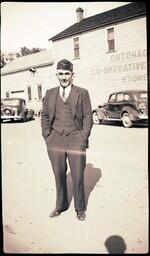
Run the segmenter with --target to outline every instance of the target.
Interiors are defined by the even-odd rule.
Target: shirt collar
[[[68,94],[71,90],[72,84],[71,84],[65,88],[65,93],[67,93],[68,91]],[[59,90],[62,96],[63,88],[60,84]]]

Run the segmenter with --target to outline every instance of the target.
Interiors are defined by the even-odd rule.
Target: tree
[[[20,50],[22,56],[25,56],[30,54],[30,49],[24,46],[25,47],[21,47]]]
[[[36,53],[44,50],[46,49],[37,48],[35,47],[30,50],[31,52],[32,53]]]
[[[20,52],[19,54],[17,51],[16,56],[18,58],[22,56]]]
[[[20,50],[22,56],[25,56],[30,54],[39,52],[45,50],[45,49],[38,48],[34,47],[31,49],[30,49],[25,46],[23,47],[21,47]]]
[[[9,62],[15,59],[16,58],[17,58],[31,54],[46,50],[44,47],[44,49],[40,48],[32,47],[34,48],[30,49],[29,48],[25,46],[20,48],[20,52],[11,52],[5,53],[5,54],[0,51],[1,57],[1,64],[0,68],[4,67]]]
[[[0,68],[4,67],[6,64],[5,58],[3,53],[2,53],[0,49],[1,61]]]

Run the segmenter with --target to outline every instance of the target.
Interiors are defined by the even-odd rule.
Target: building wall
[[[59,59],[66,58],[73,62],[75,75],[74,78],[74,84],[84,87],[88,89],[91,97],[92,105],[94,107],[101,103],[104,103],[111,92],[124,89],[147,89],[147,55],[146,44],[147,40],[146,27],[146,17],[140,17],[142,18],[130,19],[130,20],[114,24],[110,26],[106,26],[101,28],[64,39],[59,40],[54,42],[55,56],[55,64]],[[107,47],[107,29],[112,27],[114,28],[115,44],[115,51],[111,52],[108,52]],[[74,60],[73,51],[73,37],[79,37],[80,47],[80,58]]]
[[[36,68],[36,72],[34,73],[33,73],[28,70],[14,73],[1,76],[1,98],[5,98],[6,96],[6,92],[9,92],[10,97],[21,97],[25,99],[28,106],[29,107],[34,108],[35,112],[38,112],[41,108],[42,104],[42,100],[38,100],[38,91],[37,86],[40,85],[42,86],[42,98],[45,94],[47,88],[48,89],[56,85],[57,85],[57,79],[56,79],[54,70],[53,65],[49,66],[48,66]],[[28,101],[28,86],[31,86],[31,93],[32,99]]]

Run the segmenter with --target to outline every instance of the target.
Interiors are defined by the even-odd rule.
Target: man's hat
[[[67,59],[64,59],[60,60],[57,64],[57,69],[68,70],[72,72],[73,70],[73,64],[69,61]]]

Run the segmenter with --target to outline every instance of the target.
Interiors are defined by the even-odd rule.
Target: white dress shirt
[[[70,85],[66,87],[65,90],[65,98],[67,99],[69,96],[71,89],[71,85]],[[63,94],[63,88],[61,85],[59,89],[60,94],[61,98]]]

